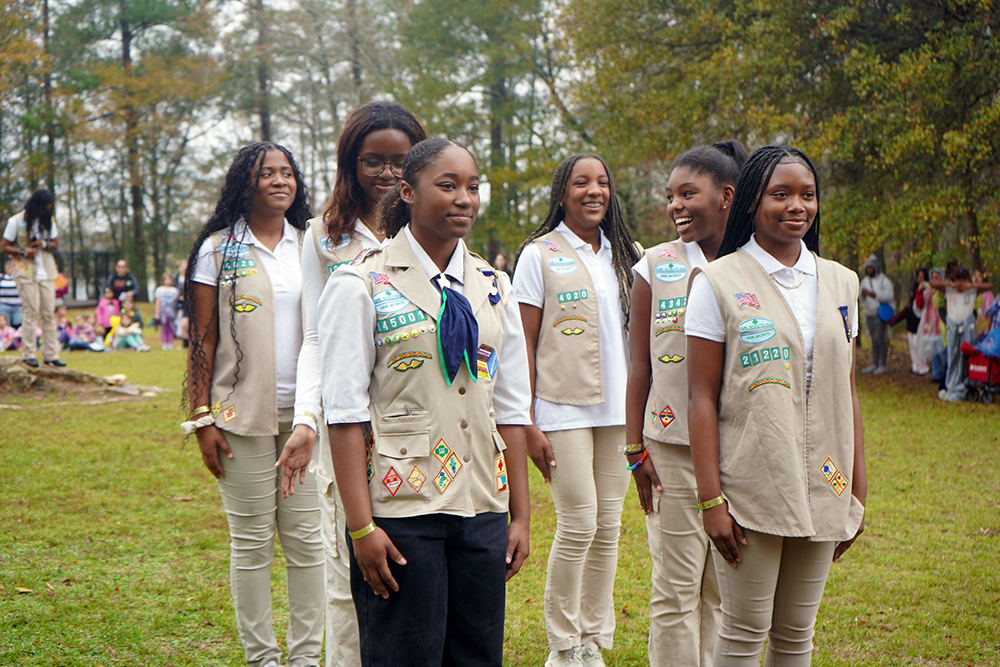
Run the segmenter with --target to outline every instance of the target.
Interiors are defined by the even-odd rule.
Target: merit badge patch
[[[249,253],[249,246],[241,243],[230,241],[219,244],[218,250],[225,259],[243,259],[248,257]]]
[[[407,482],[414,490],[418,495],[426,482],[426,476],[418,467],[414,466],[407,478]]]
[[[770,320],[763,318],[754,318],[740,323],[738,328],[740,335],[740,340],[749,344],[758,344],[764,342],[773,338],[776,334],[774,323]]]
[[[411,302],[397,290],[393,289],[386,289],[376,293],[371,297],[377,314],[389,314],[397,312],[411,305]]]
[[[222,407],[221,400],[217,400],[217,402],[211,407],[213,417],[217,417],[222,411]]]
[[[659,328],[655,333],[654,337],[658,337],[663,334],[670,332],[675,332],[684,333],[684,327],[679,325],[674,324]]]
[[[433,451],[436,458],[443,463],[453,451],[442,437],[439,441]]]
[[[383,479],[383,483],[391,495],[395,496],[403,481],[393,467],[390,467]]]
[[[661,257],[673,258],[676,259],[677,255],[676,251],[672,248],[666,247],[668,248],[659,248],[657,251],[658,256]]]
[[[563,335],[572,336],[582,334],[586,330],[575,324],[575,322],[586,323],[587,319],[582,316],[572,315],[559,318],[552,325],[554,328],[560,326],[558,325],[569,323],[569,325],[560,330]]]
[[[840,496],[847,487],[849,483],[847,479],[835,465],[829,456],[821,467],[822,474],[837,494]]]
[[[507,473],[504,455],[500,452],[495,459],[495,471],[496,493],[502,493],[508,491]]]
[[[331,238],[329,235],[324,235],[320,240],[320,247],[324,252],[331,253],[345,248],[351,243],[351,236],[345,233],[340,236],[336,243]]]
[[[458,456],[453,451],[445,461],[443,470],[453,479],[457,476],[463,465]]]
[[[370,483],[374,473],[373,463],[370,455],[367,459],[367,481]]]
[[[759,379],[748,386],[748,392],[751,392],[760,387],[766,385],[778,385],[786,388],[790,388],[789,382],[780,378],[771,377]]]
[[[352,263],[348,260],[329,265],[328,268],[328,275],[332,275],[336,270],[343,266]]]
[[[557,294],[558,303],[564,303],[588,299],[588,289],[582,289],[566,292],[561,292]]]
[[[663,428],[668,427],[675,419],[675,415],[668,404],[663,410],[657,412],[655,404],[652,413],[654,416],[654,422],[657,418],[659,420]]]
[[[671,283],[679,281],[683,279],[687,276],[687,266],[678,262],[665,262],[655,266],[655,278],[663,282]]]
[[[684,360],[685,357],[676,353],[671,355],[665,355],[658,358],[659,361],[665,363],[678,363]]]
[[[249,295],[239,295],[241,296],[230,297],[230,303],[236,312],[241,313],[247,313],[252,312],[261,306],[262,306],[262,301],[256,297]]]
[[[236,418],[237,412],[235,404],[226,407],[223,411],[223,418],[225,423],[229,422]]]
[[[422,310],[415,309],[380,319],[376,322],[376,333],[386,333],[402,327],[426,321],[426,316]],[[418,329],[418,333],[426,333],[426,331],[420,332]]]
[[[406,351],[395,355],[388,359],[386,363],[387,367],[397,371],[402,372],[418,368],[423,365],[424,361],[433,358],[430,353],[419,351]]]
[[[542,242],[545,247],[550,251],[557,252],[561,252],[561,248],[557,243],[547,240],[543,240]]]
[[[498,356],[494,347],[485,344],[480,344],[477,353],[477,376],[479,379],[492,380],[498,369]]]
[[[560,274],[569,274],[577,269],[576,261],[571,258],[563,256],[548,259],[548,263],[552,272]]]
[[[734,293],[734,295],[740,308],[747,307],[751,307],[759,309],[760,307],[759,301],[755,295],[751,293]]]
[[[373,271],[368,271],[374,285],[390,285],[389,278],[386,274]]]
[[[443,494],[452,481],[452,477],[450,477],[443,467],[435,477],[434,484],[441,494]]]

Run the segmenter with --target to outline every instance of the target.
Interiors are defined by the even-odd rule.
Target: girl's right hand
[[[400,566],[406,565],[406,560],[394,545],[386,533],[377,526],[374,532],[353,541],[353,547],[355,559],[366,583],[370,585],[375,595],[388,599],[390,587],[393,592],[399,592],[399,586],[392,575],[388,565],[387,558],[391,558]]]
[[[546,483],[551,482],[551,473],[550,468],[556,466],[556,463],[549,440],[545,434],[536,426],[532,424],[525,427],[528,454],[534,464],[540,471]]]
[[[197,430],[196,435],[204,462],[206,466],[216,479],[224,477],[224,472],[219,461],[219,449],[223,452],[228,459],[234,457],[220,429],[213,425],[208,425]]]
[[[747,546],[747,542],[742,529],[728,511],[728,503],[724,503],[703,511],[702,515],[704,528],[719,552],[729,565],[736,568],[741,558],[737,543]]]

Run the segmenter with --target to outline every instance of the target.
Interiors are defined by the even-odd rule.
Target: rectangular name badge
[[[495,349],[491,346],[482,343],[477,350],[477,374],[479,379],[492,380],[497,372],[498,366],[498,356]]]

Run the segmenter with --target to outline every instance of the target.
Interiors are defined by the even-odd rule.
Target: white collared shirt
[[[619,284],[613,267],[610,242],[601,231],[601,247],[596,254],[591,245],[576,235],[563,221],[556,228],[576,251],[587,270],[598,296],[598,304],[602,382],[605,402],[590,406],[575,406],[554,403],[535,397],[535,425],[543,431],[551,431],[623,425],[625,421],[625,389],[627,377],[628,355],[624,325],[619,298]],[[523,250],[516,266],[514,284],[520,303],[544,309],[545,291],[541,256],[536,244],[531,243]]]
[[[688,256],[690,266],[689,271],[702,266],[708,262],[700,246],[696,241],[691,243],[684,243],[685,250]],[[647,284],[652,285],[650,278],[647,259],[644,254],[637,263],[632,268],[633,272],[644,280]]]
[[[319,304],[318,323],[323,411],[328,424],[368,422],[371,418],[369,388],[376,355],[374,340],[377,317],[371,297],[360,274],[355,267],[346,264],[336,271],[326,283]],[[496,376],[493,397],[496,423],[502,425],[530,424],[530,389],[525,342],[516,298],[509,298],[505,308],[505,318],[500,366]],[[444,272],[454,279],[445,285],[464,295],[464,241],[459,240]],[[413,236],[408,225],[401,232],[409,244],[417,263],[431,282],[438,283],[439,269]]]
[[[277,395],[277,407],[288,408],[294,406],[295,398],[297,361],[303,337],[301,309],[302,274],[298,235],[295,228],[285,219],[281,238],[272,251],[258,241],[244,221],[240,220],[233,227],[233,233],[236,239],[247,245],[253,245],[271,284],[273,301]],[[219,280],[219,268],[213,256],[212,242],[210,237],[202,245],[197,255],[192,281],[216,287]]]
[[[799,258],[794,266],[786,267],[761,247],[754,236],[741,248],[761,265],[775,282],[798,323],[805,348],[807,381],[811,376],[817,314],[818,290],[817,270],[815,258],[801,239]],[[700,272],[692,281],[685,313],[685,334],[718,342],[725,342],[727,334],[715,293],[707,278]],[[852,338],[857,336],[858,326],[856,310],[852,327]]]
[[[16,244],[18,241],[18,235],[20,231],[20,226],[24,224],[24,216],[25,212],[21,211],[8,219],[3,235],[4,239]],[[47,280],[54,280],[57,276],[48,276],[45,270],[42,254],[40,250],[36,255],[35,259],[36,269],[35,281],[39,282]],[[39,238],[42,240],[53,240],[58,238],[58,233],[57,224],[54,216],[51,221],[51,229],[47,236],[39,232]]]
[[[319,302],[330,273],[325,270],[314,240],[307,235],[302,252],[302,294],[304,334],[302,346],[299,356],[296,383],[295,414],[293,425],[304,424],[317,431],[318,425],[310,415],[320,416],[322,402],[319,343],[317,322]],[[363,250],[383,247],[388,241],[380,241],[359,218],[355,223],[354,233]]]

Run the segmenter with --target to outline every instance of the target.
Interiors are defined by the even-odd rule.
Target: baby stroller
[[[980,400],[986,404],[993,403],[996,396],[1000,391],[1000,326],[991,331],[975,346],[966,342],[961,346],[961,350],[966,359],[967,366],[966,399],[973,401]]]

